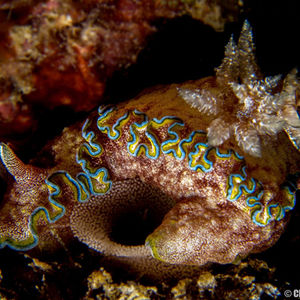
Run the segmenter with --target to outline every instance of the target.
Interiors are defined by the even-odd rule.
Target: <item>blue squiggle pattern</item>
[[[192,152],[189,153],[189,166],[191,170],[196,171],[199,169],[204,172],[209,172],[213,170],[213,162],[208,159],[207,156],[209,152],[210,148],[207,144],[202,143],[198,143],[195,145],[196,151]],[[201,162],[202,159],[203,161],[202,163],[198,162],[197,162],[199,157]]]
[[[187,164],[191,172],[205,173],[212,172],[216,161],[234,159],[240,162],[242,166],[239,172],[229,175],[226,190],[227,200],[233,202],[243,199],[238,205],[245,205],[247,212],[249,212],[253,222],[258,226],[267,226],[272,220],[280,221],[285,217],[287,212],[293,209],[295,205],[295,193],[287,186],[280,190],[283,194],[279,202],[272,202],[273,199],[267,199],[269,193],[264,190],[261,183],[247,175],[246,167],[243,163],[243,157],[231,149],[226,151],[210,147],[207,143],[206,133],[202,131],[194,131],[187,134],[184,122],[175,116],[166,116],[149,120],[147,115],[137,110],[125,112],[122,116],[118,116],[118,109],[103,106],[99,108],[97,120],[87,119],[83,124],[81,134],[85,141],[81,146],[76,155],[76,163],[81,166],[82,171],[73,176],[63,170],[54,172],[45,182],[49,190],[48,202],[46,207],[39,206],[31,213],[28,225],[30,230],[29,235],[21,241],[15,240],[9,236],[1,236],[0,248],[7,246],[16,250],[29,250],[35,247],[39,240],[36,225],[41,217],[50,224],[58,221],[65,215],[64,196],[64,186],[73,192],[75,201],[82,202],[86,201],[93,195],[102,195],[108,192],[112,185],[107,168],[103,166],[102,156],[105,152],[105,148],[99,142],[99,133],[106,136],[111,140],[117,141],[126,130],[126,145],[129,155],[138,157],[143,155],[152,160],[158,159],[162,155],[168,155],[181,162]],[[124,143],[123,139],[120,144]]]
[[[115,140],[119,138],[120,136],[120,129],[122,126],[123,121],[127,121],[129,116],[128,112],[126,113],[116,121],[112,127],[103,125],[102,126],[99,124],[105,123],[106,120],[109,115],[116,109],[114,108],[108,108],[101,106],[100,106],[98,110],[99,115],[100,115],[97,121],[97,126],[100,132],[106,133],[110,139]]]
[[[185,129],[185,125],[183,121],[176,117],[172,116],[165,116],[159,119],[155,118],[149,120],[147,115],[137,110],[132,111],[128,111],[114,121],[112,118],[116,118],[118,111],[116,108],[112,108],[101,106],[98,111],[97,128],[101,134],[105,134],[110,140],[116,140],[121,137],[123,126],[128,123],[129,135],[126,146],[129,154],[136,157],[143,155],[152,160],[158,159],[161,154],[169,155],[180,161],[186,161],[191,171],[204,173],[211,172],[214,168],[214,163],[215,159],[227,160],[233,158],[242,163],[243,157],[233,150],[222,151],[218,148],[212,148],[207,143],[206,133],[203,131],[194,131],[185,136],[181,136],[180,132]],[[272,203],[266,206],[263,205],[264,191],[261,183],[247,175],[246,166],[242,165],[240,173],[230,174],[228,178],[228,184],[226,192],[228,201],[234,202],[246,195],[246,205],[251,213],[252,221],[259,226],[266,226],[272,219],[281,220],[285,215],[286,211],[290,210],[294,207],[295,195],[286,187],[290,205],[282,205],[278,203]],[[97,141],[97,135],[93,130],[89,130],[90,121],[87,119],[82,128],[82,135],[86,142],[81,146],[81,150],[76,154],[76,162],[81,165],[83,172],[76,175],[76,179],[72,178],[68,173],[62,173],[74,188],[79,202],[86,201],[90,195],[99,195],[107,192],[111,188],[111,183],[107,169],[103,167],[93,169],[90,165],[90,163],[86,156],[95,157],[101,157],[104,151],[102,147]],[[165,131],[167,136],[162,141],[159,134],[160,130]],[[55,190],[52,196],[55,197],[60,191],[58,186],[51,186]],[[104,184],[104,189],[100,190],[96,188],[96,183]],[[267,219],[262,217],[267,211]]]
[[[83,146],[87,149],[88,153],[92,156],[96,156],[101,154],[103,150],[101,146],[98,143],[94,142],[94,141],[96,137],[94,132],[92,131],[88,132],[88,133],[85,131],[90,121],[91,120],[87,119],[84,124],[82,128],[82,137],[89,143],[84,143]]]
[[[75,193],[77,201],[82,202],[88,200],[91,195],[102,195],[109,191],[112,183],[109,179],[108,171],[105,167],[95,168],[91,168],[88,158],[101,157],[104,151],[101,145],[96,141],[97,137],[94,131],[88,129],[91,122],[88,118],[83,125],[82,130],[82,136],[86,142],[80,148],[76,155],[76,161],[81,167],[83,171],[77,174],[75,179],[67,172],[63,170],[53,173],[49,179],[48,177],[47,183],[50,187],[50,193],[49,200],[53,199],[53,197],[56,197],[62,192],[60,186],[51,180],[56,176],[59,177],[68,184]],[[104,107],[98,110],[101,114],[98,121],[108,116],[113,112],[113,109],[108,109]],[[108,127],[105,129],[112,138],[116,138],[116,130],[112,136]],[[96,187],[100,184],[100,188]]]
[[[262,227],[267,225],[274,220],[278,221],[282,220],[285,216],[287,211],[289,211],[293,209],[295,205],[296,199],[295,195],[288,186],[284,186],[281,192],[286,194],[281,197],[285,200],[284,203],[275,203],[271,201],[268,201],[268,199],[264,200],[264,197],[268,197],[263,188],[262,184],[253,178],[248,177],[246,171],[245,165],[241,170],[241,174],[230,174],[228,181],[227,199],[233,202],[239,199],[242,195],[246,195],[246,203],[248,207],[251,214],[252,221],[257,225]],[[262,204],[266,201],[265,205]],[[237,178],[238,182],[235,182]]]
[[[228,182],[229,187],[227,191],[227,200],[232,201],[236,201],[243,193],[244,192],[247,194],[252,194],[256,189],[257,183],[256,185],[256,181],[253,177],[247,180],[246,167],[247,166],[243,166],[241,170],[241,174],[230,174]],[[239,191],[234,191],[234,189],[236,189]]]
[[[214,163],[208,158],[210,151],[214,150],[216,159],[229,159],[234,158],[241,162],[244,158],[235,151],[229,150],[226,152],[221,152],[219,148],[211,148],[206,142],[206,134],[202,131],[193,131],[188,137],[180,138],[179,131],[184,128],[185,124],[179,119],[173,116],[166,116],[160,119],[154,118],[149,121],[147,115],[135,110],[133,114],[142,118],[141,122],[133,122],[129,127],[131,139],[127,144],[127,149],[130,154],[137,157],[143,153],[148,158],[153,159],[157,159],[161,153],[172,156],[176,159],[182,161],[187,157],[188,164],[189,168],[193,171],[211,172],[214,168]],[[274,218],[271,210],[276,206],[281,206],[278,204],[273,204],[267,207],[269,217],[267,221],[261,218],[263,206],[262,201],[264,193],[261,183],[252,178],[248,177],[246,171],[246,166],[242,166],[240,174],[230,174],[228,179],[227,198],[230,201],[237,201],[243,195],[247,195],[246,202],[249,209],[252,213],[252,219],[254,223],[260,226],[265,226]],[[167,125],[168,138],[160,143],[154,133],[152,132]],[[292,205],[285,208],[281,208],[280,218],[276,216],[276,220],[280,220],[284,216],[284,212],[291,209]],[[130,116],[127,112],[121,119],[130,118]],[[142,143],[143,136],[147,138],[148,143]],[[197,141],[202,138],[202,142]],[[119,124],[118,120],[115,124]]]
[[[131,140],[127,144],[127,149],[130,154],[137,157],[143,152],[144,152],[147,158],[153,159],[157,159],[160,154],[160,148],[158,142],[154,136],[147,130],[149,125],[149,121],[147,115],[146,115],[136,110],[132,114],[136,116],[142,117],[141,123],[135,122],[129,128],[131,136]],[[150,149],[147,144],[140,142],[140,138],[143,133],[150,145]]]
[[[34,220],[37,215],[43,215],[46,219],[48,223],[54,223],[62,217],[64,216],[65,212],[65,207],[61,204],[57,202],[54,198],[58,196],[61,190],[54,184],[46,179],[46,183],[52,190],[53,188],[53,193],[49,195],[48,199],[52,207],[56,212],[51,215],[48,210],[44,207],[40,206],[35,209],[30,216],[29,225],[30,230],[30,234],[26,240],[22,241],[15,241],[8,239],[3,241],[0,245],[0,249],[6,246],[14,250],[23,251],[31,250],[38,245],[39,239],[37,233],[35,229],[35,224]]]

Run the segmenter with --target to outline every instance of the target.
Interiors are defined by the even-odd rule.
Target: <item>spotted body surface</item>
[[[279,235],[286,220],[280,222],[295,205],[295,196],[290,187],[285,186],[274,188],[249,175],[244,158],[232,149],[224,147],[212,147],[207,144],[207,135],[203,128],[194,127],[175,115],[152,117],[143,112],[143,108],[152,107],[146,98],[141,97],[135,104],[142,109],[129,109],[125,104],[114,107],[100,107],[95,115],[83,124],[82,135],[86,141],[78,151],[77,161],[89,176],[89,181],[81,174],[77,175],[77,190],[82,186],[84,191],[106,191],[113,180],[121,180],[138,177],[141,181],[157,187],[177,203],[154,233],[148,237],[147,244],[156,258],[173,263],[194,264],[203,264],[217,257],[216,261],[224,263],[231,262],[239,255],[244,256],[250,249],[259,251],[262,246],[260,242],[263,237],[267,245],[271,244],[274,237]],[[93,174],[103,174],[96,181]],[[217,258],[218,248],[221,248]]]
[[[53,249],[66,246],[75,237],[95,249],[105,254],[131,258],[146,257],[148,264],[151,256],[168,264],[203,265],[209,262],[228,263],[254,252],[262,251],[275,243],[283,231],[289,218],[289,213],[294,207],[296,186],[286,182],[287,175],[299,172],[300,153],[298,147],[298,121],[295,117],[291,96],[294,92],[294,78],[292,74],[284,84],[284,91],[271,97],[270,90],[279,79],[250,82],[245,63],[253,64],[251,52],[245,59],[243,50],[246,46],[245,35],[238,47],[231,42],[227,48],[227,54],[215,77],[209,77],[196,81],[153,89],[117,106],[102,106],[90,115],[87,120],[65,129],[60,137],[49,143],[40,156],[27,165],[21,162],[7,145],[1,144],[1,160],[11,177],[1,206],[0,225],[0,247],[8,246],[18,250]],[[112,239],[113,221],[123,213],[129,213],[133,207],[144,212],[146,220],[149,208],[155,211],[154,215],[162,213],[162,218],[157,218],[141,245],[123,245]],[[258,119],[258,111],[269,112],[270,121]],[[232,57],[233,51],[239,51],[240,69]],[[240,80],[246,87],[235,85],[227,80]],[[250,95],[244,103],[241,99],[251,86]],[[39,167],[44,157],[51,157],[43,167]],[[238,78],[230,73],[237,70],[241,73]],[[227,128],[222,138],[223,124],[229,124]],[[274,100],[279,112],[273,112]],[[265,141],[261,138],[264,134],[268,135]],[[255,103],[256,98],[264,104]],[[266,105],[271,105],[272,109],[268,110]],[[232,105],[225,108],[227,102]],[[140,263],[145,266],[145,259]]]
[[[80,148],[76,160],[81,165],[84,172],[77,175],[78,200],[82,201],[83,193],[85,198],[89,192],[95,195],[106,193],[112,183],[107,178],[111,176],[123,179],[138,177],[143,181],[156,185],[173,197],[180,199],[185,197],[202,196],[206,194],[216,194],[220,197],[216,204],[229,201],[249,214],[253,222],[259,226],[266,226],[270,221],[283,219],[286,211],[291,210],[295,204],[295,198],[289,187],[283,187],[281,191],[283,196],[282,202],[270,201],[264,203],[264,189],[262,183],[247,174],[247,168],[243,157],[233,150],[210,147],[207,143],[207,133],[202,130],[193,130],[184,124],[182,120],[174,116],[165,116],[159,119],[157,118],[149,119],[147,115],[137,110],[129,111],[119,108],[99,107],[98,116],[93,120],[87,119],[82,128],[82,135],[86,141]],[[62,173],[57,173],[58,176],[68,176]],[[175,174],[175,176],[168,176],[168,174]],[[99,183],[104,187],[97,187]],[[76,182],[69,177],[70,181]]]
[[[287,220],[286,214],[295,206],[295,193],[288,185],[283,185],[282,174],[276,174],[286,163],[282,161],[274,164],[274,158],[269,157],[268,177],[264,173],[268,159],[258,168],[253,162],[248,166],[246,160],[235,150],[227,146],[214,147],[208,146],[204,118],[203,126],[199,126],[199,113],[189,108],[178,96],[175,86],[171,86],[162,97],[161,91],[157,91],[126,103],[113,107],[101,107],[84,122],[68,130],[50,146],[50,152],[54,153],[55,167],[46,171],[24,165],[19,160],[18,170],[26,170],[14,175],[17,183],[28,184],[31,189],[27,206],[13,216],[20,218],[15,223],[20,225],[24,221],[23,229],[16,230],[14,226],[10,226],[10,231],[5,231],[9,223],[5,219],[2,223],[1,244],[24,250],[33,248],[40,242],[39,247],[47,246],[50,233],[61,228],[69,228],[59,233],[63,241],[73,235],[89,243],[71,223],[70,217],[77,204],[87,202],[94,198],[105,196],[111,189],[113,182],[137,178],[141,181],[160,190],[163,194],[174,200],[174,206],[166,215],[162,223],[147,239],[146,244],[151,250],[154,257],[167,262],[200,265],[210,262],[230,263],[238,256],[244,256],[250,252],[257,251],[274,243],[282,231]],[[16,159],[10,149],[2,144],[2,159],[9,171],[16,168],[11,162]],[[61,151],[56,151],[57,147],[65,142],[69,134],[82,136],[68,145]],[[61,160],[62,153],[70,152],[69,159]],[[276,177],[280,184],[275,184],[268,179]],[[39,181],[25,181],[31,178],[35,174]],[[159,106],[164,106],[165,116],[158,110]],[[293,146],[284,148],[293,151]],[[174,101],[167,101],[170,96]],[[7,202],[7,208],[12,203]]]

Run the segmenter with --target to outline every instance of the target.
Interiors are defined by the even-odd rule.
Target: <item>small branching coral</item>
[[[296,108],[296,91],[298,83],[296,75],[296,69],[292,70],[282,82],[280,75],[263,78],[255,61],[253,37],[251,28],[248,22],[245,21],[237,45],[234,41],[232,36],[226,47],[225,56],[222,63],[216,70],[216,87],[213,89],[178,89],[180,96],[188,103],[203,113],[211,116],[211,122],[207,128],[208,134],[208,143],[212,146],[219,146],[231,137],[234,137],[239,146],[244,152],[254,156],[261,157],[261,145],[264,140],[274,137],[283,130],[288,134],[291,140],[298,149],[300,145],[300,120]]]

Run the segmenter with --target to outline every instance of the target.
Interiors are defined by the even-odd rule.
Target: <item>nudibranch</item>
[[[193,265],[200,266],[210,263],[231,263],[246,255],[264,250],[274,244],[284,230],[289,218],[289,213],[295,206],[295,192],[298,186],[287,181],[288,174],[299,174],[300,153],[299,148],[299,118],[296,111],[296,76],[293,71],[283,80],[277,77],[262,79],[254,59],[251,29],[246,21],[237,46],[232,38],[226,48],[225,57],[215,77],[209,77],[195,81],[156,88],[129,101],[113,106],[101,106],[84,121],[65,129],[61,135],[47,145],[40,156],[27,165],[20,160],[6,144],[1,144],[0,155],[3,165],[11,176],[1,205],[0,226],[0,247],[6,246],[18,250],[43,250],[65,247],[75,237],[92,248],[106,255],[130,258],[142,264],[156,262],[167,268],[174,265]],[[124,236],[117,236],[116,228],[125,227],[130,232],[135,226],[126,226],[132,216],[138,216],[144,221],[151,220],[146,233],[138,243],[124,240]],[[41,168],[41,162],[50,157],[49,168]]]

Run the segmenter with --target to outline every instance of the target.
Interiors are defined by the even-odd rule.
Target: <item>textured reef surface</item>
[[[16,274],[15,278],[19,281],[26,283],[22,286],[13,285],[9,288],[1,288],[0,294],[3,299],[21,299],[19,296],[20,291],[24,294],[29,295],[34,299],[86,299],[230,299],[234,298],[239,299],[248,299],[251,297],[254,299],[280,299],[280,296],[283,291],[291,288],[287,283],[279,285],[276,274],[275,268],[270,268],[264,261],[257,259],[248,259],[236,267],[233,265],[225,269],[215,269],[208,271],[203,271],[195,277],[190,276],[180,280],[176,283],[166,283],[162,286],[151,282],[141,282],[131,279],[126,275],[121,276],[129,279],[120,281],[120,277],[113,273],[108,272],[105,268],[93,269],[89,265],[88,270],[92,269],[94,271],[87,271],[86,266],[88,259],[77,259],[76,264],[67,266],[69,271],[66,271],[66,264],[62,269],[58,264],[52,263],[46,263],[42,261],[28,257],[22,259],[18,256],[14,258],[22,267],[26,276],[22,273]],[[7,282],[6,277],[1,275],[1,286]],[[72,289],[65,288],[69,281],[73,282]],[[5,270],[7,275],[11,275],[16,270]],[[34,281],[35,286],[31,285]]]
[[[107,80],[111,77],[114,72],[126,68],[136,62],[139,52],[145,47],[148,37],[156,31],[158,20],[169,19],[183,15],[188,15],[195,19],[200,20],[218,30],[222,30],[226,21],[235,18],[240,8],[228,4],[223,5],[221,1],[137,1],[130,0],[102,1],[95,0],[89,1],[56,0],[40,1],[5,1],[0,1],[0,20],[1,24],[0,37],[0,136],[5,136],[17,133],[23,133],[35,129],[40,118],[40,109],[48,111],[59,106],[65,106],[77,111],[88,111],[96,107],[104,94]]]
[[[286,229],[293,210],[297,218],[296,193],[299,188],[300,136],[297,91],[299,87],[296,69],[283,76],[263,77],[255,60],[253,39],[250,25],[246,20],[237,43],[232,36],[227,45],[223,61],[215,71],[215,75],[197,80],[151,88],[130,100],[113,105],[102,105],[86,119],[64,129],[60,136],[49,142],[36,157],[27,164],[19,159],[9,145],[0,143],[1,174],[7,182],[0,208],[0,244],[1,250],[0,271],[0,296],[17,299],[18,293],[37,295],[37,298],[73,298],[137,298],[228,299],[234,297],[259,299],[262,295],[277,298],[289,287],[287,283],[278,283],[276,271],[260,260],[244,257],[266,250],[275,244]],[[18,273],[17,277],[29,283],[15,288],[7,280],[14,272]],[[5,257],[13,257],[19,267],[7,268],[4,263]],[[74,288],[66,287],[67,282],[74,282]],[[81,280],[87,281],[87,287],[82,288]],[[31,288],[29,282],[35,282],[35,287]],[[10,249],[17,250],[13,255]]]

